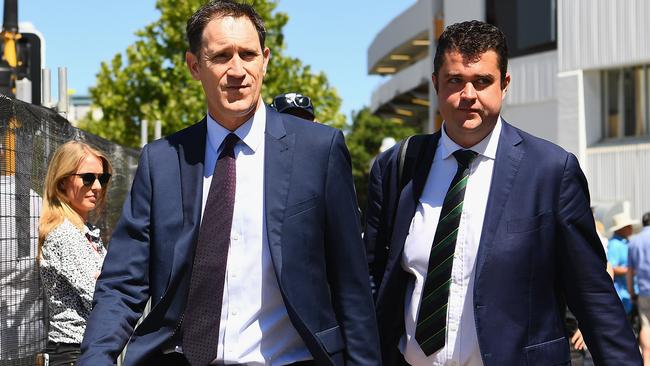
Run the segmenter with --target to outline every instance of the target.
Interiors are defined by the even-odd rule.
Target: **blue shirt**
[[[607,256],[609,261],[613,267],[617,267],[621,266],[626,267],[628,266],[628,246],[629,240],[616,234],[615,234],[610,240],[608,246],[608,251]],[[622,302],[626,312],[630,313],[632,306],[630,295],[627,289],[626,276],[624,275],[615,275],[614,280],[614,286],[618,295]]]
[[[628,268],[634,269],[636,277],[636,281],[638,286],[638,295],[644,297],[650,297],[650,226],[646,226],[639,234],[633,237],[630,241],[628,253]]]

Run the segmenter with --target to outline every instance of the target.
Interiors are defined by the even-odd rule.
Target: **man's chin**
[[[483,122],[480,118],[476,118],[474,119],[465,119],[458,122],[458,125],[464,130],[469,132],[477,129],[480,128],[483,123]]]
[[[248,114],[252,111],[256,110],[257,103],[249,99],[241,99],[231,102],[230,102],[223,106],[228,110],[229,114],[243,116]]]

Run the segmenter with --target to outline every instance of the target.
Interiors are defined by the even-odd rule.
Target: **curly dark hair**
[[[650,226],[650,212],[646,212],[642,217],[642,222],[643,226]]]
[[[212,0],[202,6],[187,20],[186,33],[190,51],[194,54],[198,55],[201,45],[203,31],[206,25],[213,19],[217,17],[235,17],[233,18],[247,17],[256,28],[262,51],[265,47],[266,32],[264,22],[260,16],[251,5],[231,0]]]
[[[465,58],[472,61],[478,60],[482,54],[490,50],[495,51],[498,57],[497,60],[501,75],[501,83],[503,83],[507,72],[508,56],[506,37],[500,29],[493,25],[481,21],[473,20],[453,24],[447,27],[441,35],[438,41],[436,52],[434,59],[434,74],[436,78],[444,60],[444,56],[446,52],[454,51],[459,53]]]

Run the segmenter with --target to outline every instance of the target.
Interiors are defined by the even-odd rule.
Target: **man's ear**
[[[187,51],[186,52],[185,58],[186,60],[186,64],[192,76],[195,80],[200,80],[199,75],[199,67],[200,67],[197,56],[192,53],[193,52]]]
[[[503,84],[501,85],[502,91],[502,99],[506,98],[505,97],[505,95],[509,86],[511,78],[509,73],[506,73],[506,75],[504,79],[501,83]]]
[[[431,78],[434,88],[436,92],[437,94],[438,92],[438,80],[436,75],[434,74],[432,74]]]
[[[263,65],[263,71],[264,75],[266,74],[268,63],[270,59],[270,50],[269,48],[265,48],[263,51],[263,60],[264,58]]]

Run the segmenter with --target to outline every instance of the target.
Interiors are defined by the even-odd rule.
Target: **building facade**
[[[431,80],[436,40],[446,25],[470,19],[484,20],[498,26],[507,35],[510,55],[509,69],[512,79],[501,115],[517,127],[558,144],[577,156],[589,181],[593,204],[599,207],[604,224],[615,210],[628,209],[633,217],[639,218],[643,212],[650,211],[650,40],[650,2],[643,0],[610,1],[606,0],[419,0],[396,17],[378,33],[368,50],[368,74],[387,75],[386,81],[373,92],[370,106],[374,113],[389,119],[422,126],[425,131],[435,131],[442,125]]]

